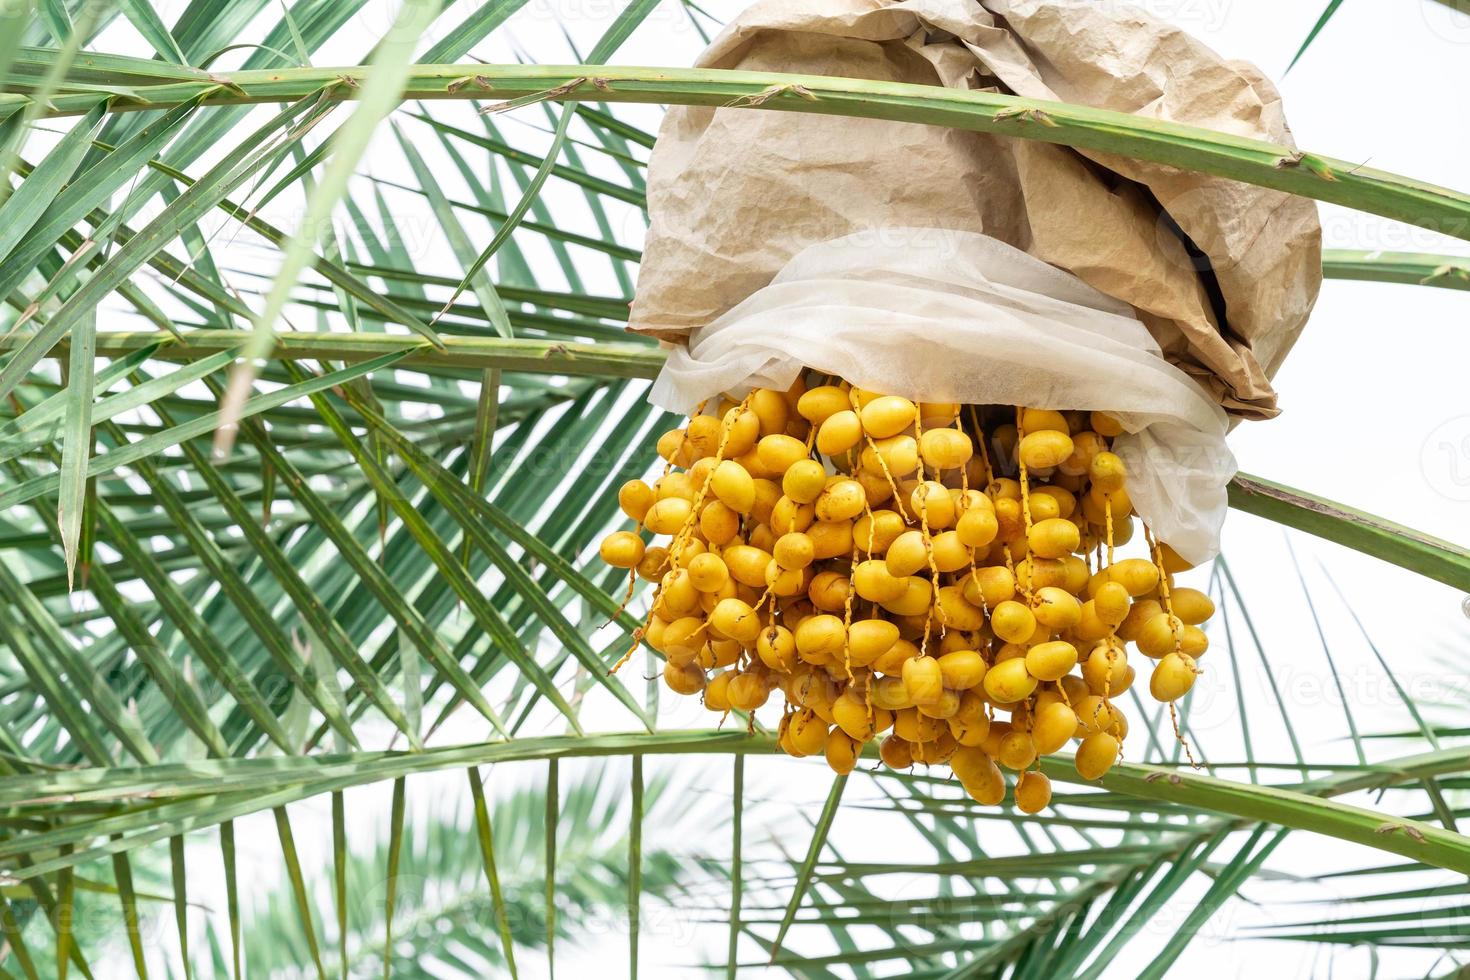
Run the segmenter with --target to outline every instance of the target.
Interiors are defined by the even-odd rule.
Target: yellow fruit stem
[[[975,558],[975,549],[968,548],[969,564],[969,576],[976,586],[982,609],[988,622],[990,615],[988,603],[980,589],[978,578],[978,570]],[[984,434],[979,428],[979,422],[973,406],[970,406],[972,422],[976,427],[975,441],[980,444],[988,475],[989,468],[988,459],[984,452]],[[962,490],[962,499],[968,500],[969,485],[968,480],[968,464],[960,467]],[[956,428],[963,433],[962,416],[957,414],[955,424]],[[987,657],[987,666],[991,665]]]
[[[654,573],[655,577],[662,572],[665,566],[672,562],[675,569],[679,568],[676,557],[689,531],[697,523],[700,508],[711,482],[708,478],[700,489],[689,516],[674,537],[663,562]],[[611,669],[610,674],[616,674],[636,651],[654,616],[654,608],[661,591],[661,583],[655,590],[647,615],[642,626],[633,633],[630,648]],[[717,465],[722,456],[730,431],[729,427],[722,427],[721,437],[717,447],[716,458]],[[611,622],[617,618],[632,598],[633,582],[630,578],[628,597]],[[701,415],[708,404],[708,398],[697,405],[693,417]],[[688,426],[686,422],[681,443],[681,449],[689,443]],[[673,459],[666,461],[663,476],[668,476],[674,465]],[[748,394],[740,406],[742,410],[750,398]]]
[[[1029,502],[1029,491],[1028,470],[1021,455],[1018,450],[1017,458],[1024,531],[1029,535],[1032,524]],[[1030,586],[1031,580],[1031,563],[1028,559],[1028,569],[1025,582],[1021,584],[1028,607],[1034,606],[1034,597]],[[1018,435],[1018,447],[1022,428],[1023,408],[1016,406],[1016,424]],[[1014,569],[1011,565],[1010,546],[1006,546],[1007,563],[1014,575]]]
[[[1181,631],[1174,625],[1180,621],[1174,616],[1166,569],[1163,562],[1161,547],[1146,523],[1144,527],[1145,538],[1150,550],[1151,557],[1159,572],[1159,588],[1161,601],[1175,635],[1175,653],[1182,655],[1182,642]],[[1171,721],[1176,740],[1183,748],[1191,767],[1197,770],[1201,768],[1194,757],[1188,740],[1183,736],[1179,725],[1177,708],[1174,701],[1168,702]]]
[[[1192,768],[1198,770],[1202,767],[1194,758],[1189,741],[1183,736],[1179,725],[1177,709],[1174,702],[1168,702],[1172,728],[1177,741],[1184,749],[1187,758]]]
[[[674,570],[679,568],[677,557],[699,519],[699,515],[713,480],[713,467],[710,474],[699,488],[689,516],[674,537],[672,541],[666,557],[666,563],[672,563]],[[723,456],[732,427],[723,425],[714,458],[716,468],[723,460]],[[745,410],[751,397],[748,393],[736,408],[737,413]],[[700,411],[706,403],[701,403]]]
[[[941,623],[941,631],[947,622],[946,615],[938,603],[938,592],[940,585],[940,577],[933,551],[931,534],[927,519],[927,505],[928,491],[922,457],[920,457],[918,464],[919,487],[922,492],[920,512],[921,533],[932,578],[931,599],[929,610],[927,614],[923,644],[920,655],[927,653],[927,644],[931,633],[933,621],[937,615]],[[921,409],[916,406],[915,421],[916,441],[922,434]]]
[[[1028,536],[1032,524],[1029,502],[1029,484],[1027,467],[1018,450],[1016,455],[1021,496],[1023,527]],[[1034,607],[1034,597],[1030,588],[1031,576],[1030,572],[1031,562],[1028,557],[1028,569],[1025,582],[1019,582],[1028,608]],[[1007,568],[1015,580],[1015,566],[1009,544],[1004,544],[1003,549]],[[1018,447],[1022,430],[1023,410],[1022,406],[1016,406],[1016,423]],[[1027,707],[1034,710],[1037,698],[1034,693],[1027,698]]]
[[[1107,567],[1111,567],[1114,563],[1114,530],[1110,495],[1104,494],[1105,540],[1107,552]],[[1111,680],[1111,667],[1115,656],[1114,649],[1110,643],[1108,653],[1109,669],[1105,678],[1104,691],[1102,697],[1104,704],[1110,706]],[[1110,624],[1108,635],[1109,640],[1116,635],[1116,626]],[[1119,738],[1120,753],[1122,749],[1123,738]]]
[[[979,448],[987,487],[994,481],[994,473],[988,451],[986,435],[980,420],[977,407],[971,403],[968,407],[972,426],[975,433],[975,441]],[[975,562],[974,549],[970,549],[970,575],[976,586],[982,608],[988,623],[991,613],[990,608],[978,581],[978,570]],[[987,721],[993,723],[995,716],[995,707],[986,700],[983,708]],[[982,644],[985,648],[984,659],[988,667],[993,665],[993,655],[988,644]],[[962,485],[966,484],[968,472],[967,467],[962,467]],[[962,424],[957,416],[956,425],[962,428]],[[1008,567],[1010,565],[1008,549],[1006,549]]]
[[[777,604],[773,596],[773,586],[768,585],[753,608],[753,611],[758,615],[768,599],[771,599],[772,619],[767,624],[769,627],[774,621],[774,616],[777,608]]]
[[[903,506],[899,489],[897,484],[882,456],[878,451],[874,440],[864,430],[863,437],[867,445],[872,449],[882,471],[893,493],[894,504],[900,516],[908,523],[909,518]],[[852,409],[855,413],[859,413],[859,404],[855,389],[849,389],[849,396]]]
[[[1018,451],[1017,458],[1023,517],[1023,526],[1028,533],[1032,523],[1030,514],[1028,472],[1024,459]],[[1020,438],[1019,434],[1022,430],[1023,408],[1019,406],[1016,409],[1016,423],[1018,434],[1018,446]]]
[[[989,457],[985,434],[980,422],[977,408],[973,404],[968,406],[970,413],[972,425],[975,430],[975,438],[980,450],[981,458],[984,466],[987,487],[994,479],[993,468]]]
[[[852,622],[852,613],[853,599],[855,592],[855,584],[852,576],[858,564],[859,552],[859,545],[854,540],[850,569],[849,586],[844,599],[844,614],[843,655],[844,667],[849,682],[854,681],[850,663],[850,629]],[[870,518],[870,527],[873,522]]]
[[[629,569],[628,583],[625,594],[617,609],[603,625],[605,627],[612,624],[624,613],[634,597],[636,586],[636,564]],[[637,530],[642,530],[641,521]]]
[[[876,539],[876,521],[865,491],[864,490],[863,502],[863,512],[869,523],[869,529],[866,552],[871,560]],[[849,596],[853,588],[852,576],[857,564],[855,556],[850,569],[849,590]],[[858,542],[854,533],[854,557],[858,552]]]
[[[968,478],[968,461],[959,467],[961,480],[962,498],[968,500],[968,493],[969,489]],[[955,419],[954,426],[957,431],[964,436],[964,430],[961,416],[957,414]]]
[[[1144,530],[1151,557],[1159,572],[1159,589],[1162,607],[1169,618],[1171,628],[1175,635],[1175,653],[1182,653],[1181,622],[1175,617],[1172,606],[1172,600],[1168,582],[1168,574],[1163,563],[1161,547],[1146,524]]]
[[[629,649],[611,669],[610,674],[615,675],[637,650],[645,634],[646,629],[652,619],[653,614],[651,608],[648,617],[643,625],[635,629],[631,635],[632,643]]]
[[[848,589],[844,599],[844,626],[851,627],[851,610],[856,591],[854,575],[858,564],[859,550],[858,544],[855,537],[852,558],[850,562]],[[869,532],[867,546],[867,554],[871,559],[875,542],[876,522],[865,492],[863,502],[864,513],[869,522]],[[872,679],[870,670],[869,681],[864,690],[864,698],[870,725],[874,725],[876,720],[872,699]],[[845,633],[844,646],[845,665],[850,681],[852,677],[850,666],[849,642]]]
[[[625,594],[616,611],[603,625],[604,627],[612,624],[624,613],[634,597],[636,587],[637,569],[636,563],[629,571],[627,587]],[[667,477],[674,467],[674,459],[668,459],[665,464],[660,478]],[[681,449],[688,443],[687,426],[681,441]],[[705,400],[696,409],[696,414],[700,414],[709,401]],[[641,531],[644,526],[643,521],[639,520],[636,525],[634,533]]]

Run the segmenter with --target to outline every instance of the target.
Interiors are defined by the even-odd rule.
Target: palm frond
[[[1337,880],[1366,911],[1261,931],[1271,939],[1366,945],[1386,952],[1467,942],[1458,912],[1407,925],[1378,876],[1414,875],[1437,902],[1449,874],[1470,872],[1470,842],[1458,832],[1470,752],[1452,715],[1421,697],[1382,730],[1363,725],[1352,762],[1335,761],[1301,731],[1229,563],[1213,571],[1240,729],[1199,740],[1204,770],[1187,770],[1166,738],[1090,785],[1061,757],[1044,768],[1063,790],[1043,817],[978,806],[952,783],[924,772],[858,771],[809,804],[760,798],[762,775],[783,766],[764,731],[705,731],[615,663],[637,621],[618,607],[624,580],[588,561],[617,516],[616,486],[644,473],[666,419],[641,398],[663,360],[655,344],[623,333],[639,245],[653,104],[683,104],[905,120],[1118,153],[1258,184],[1470,238],[1470,196],[1318,155],[1079,106],[853,79],[603,65],[657,5],[630,2],[576,66],[470,61],[526,3],[405,6],[412,23],[344,68],[312,65],[365,12],[362,1],[191,3],[171,25],[142,0],[112,6],[48,2],[0,11],[0,103],[0,294],[7,310],[0,345],[0,917],[0,969],[26,976],[117,972],[297,976],[361,969],[417,976],[416,930],[436,930],[446,972],[481,976],[576,943],[588,915],[615,908],[633,970],[664,951],[649,940],[656,910],[674,906],[716,930],[706,966],[729,974],[770,961],[795,976],[1095,977],[1190,888],[1199,895],[1146,973],[1162,976],[1213,915],[1250,888],[1305,886],[1275,867],[1291,830],[1326,836],[1350,853],[1404,857]],[[1455,587],[1470,581],[1465,547],[1255,476],[1232,487],[1232,506]],[[1465,261],[1453,256],[1335,251],[1323,261],[1328,277],[1466,289]],[[724,824],[674,813],[662,766],[686,756],[734,769],[732,854],[723,855]],[[262,827],[285,872],[277,892],[256,897],[240,845]],[[1251,679],[1268,681],[1291,758],[1274,758],[1250,726],[1277,720],[1244,692]],[[844,833],[855,818],[914,844],[923,861],[856,846]],[[429,807],[419,786],[465,769],[473,782],[460,807]],[[349,797],[379,786],[393,801],[365,844]],[[104,939],[74,929],[73,904],[106,900],[119,925]],[[113,27],[137,33],[157,58],[107,53]],[[222,862],[223,896],[202,895],[193,873]],[[165,917],[176,946],[141,941],[155,917]],[[1364,628],[1376,672],[1404,687]],[[309,859],[330,823],[332,868]],[[548,773],[545,792],[509,781],[522,772]],[[215,452],[221,424],[237,429],[228,454]],[[710,17],[686,2],[683,13],[701,30]],[[305,819],[317,798],[331,816]]]
[[[507,100],[655,103],[728,107],[739,104],[756,110],[807,112],[920,123],[1041,141],[1137,158],[1234,179],[1417,224],[1461,239],[1470,237],[1470,197],[1456,191],[1324,156],[1174,123],[1081,106],[980,91],[822,76],[706,69],[600,67],[593,77],[580,66],[529,65],[485,66],[468,75],[461,66],[413,67],[403,88],[403,99],[464,100],[479,98],[490,89]],[[366,71],[353,68],[238,72],[223,75],[225,91],[217,81],[178,82],[144,88],[150,107],[161,107],[202,96],[204,106],[291,101],[323,105],[354,98]],[[86,113],[99,102],[94,92],[56,94],[43,116],[49,118]],[[20,95],[11,101],[0,100],[0,118],[22,111],[31,101]],[[110,111],[125,112],[138,106],[118,103]]]

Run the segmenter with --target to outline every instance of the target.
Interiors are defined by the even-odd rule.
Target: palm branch
[[[417,967],[391,930],[424,914],[476,952],[434,975],[515,972],[514,954],[578,932],[578,916],[623,888],[627,967],[637,973],[644,906],[680,909],[720,937],[701,964],[726,973],[771,961],[796,976],[1099,976],[1188,894],[1188,912],[1144,955],[1141,976],[1161,976],[1226,904],[1248,900],[1360,903],[1331,924],[1310,909],[1263,934],[1284,941],[1368,946],[1384,956],[1435,944],[1449,973],[1468,933],[1452,902],[1470,864],[1470,842],[1459,830],[1470,750],[1452,704],[1407,703],[1404,730],[1368,732],[1348,711],[1349,757],[1299,736],[1238,582],[1225,560],[1210,572],[1237,706],[1234,730],[1199,738],[1204,771],[1189,770],[1166,739],[1093,786],[1060,761],[1047,772],[1070,787],[1042,819],[978,807],[942,777],[865,769],[794,801],[758,796],[769,775],[794,769],[805,786],[820,769],[775,759],[768,733],[693,719],[637,676],[650,652],[614,676],[634,621],[618,609],[622,580],[590,560],[616,514],[615,487],[643,471],[667,419],[641,399],[661,352],[625,333],[654,104],[727,105],[923,122],[1113,152],[1218,174],[1470,238],[1470,196],[1327,157],[1083,107],[851,79],[605,65],[657,4],[633,0],[571,66],[477,61],[526,2],[411,4],[358,66],[315,64],[365,7],[357,0],[194,2],[169,26],[147,2],[10,7],[0,49],[0,135],[5,151],[0,273],[8,320],[0,340],[0,773],[0,910],[6,975],[153,973],[326,976],[385,949],[400,976]],[[1231,506],[1457,588],[1470,583],[1467,549],[1260,477],[1239,478]],[[675,869],[659,836],[680,826],[654,803],[661,769],[686,760],[733,815],[692,835]],[[536,795],[508,790],[502,772],[556,773],[564,760],[606,759],[626,785],[627,812],[550,790],[537,840]],[[1332,252],[1324,270],[1332,277],[1464,289],[1464,261],[1451,256]],[[1294,830],[1382,853],[1326,892],[1268,865]],[[242,832],[275,839],[285,883],[267,901],[240,894]],[[384,832],[354,844],[344,802],[362,786],[391,797]],[[411,876],[429,878],[491,916],[466,923],[397,891]],[[330,807],[332,869],[312,863],[303,830],[310,807]],[[843,836],[854,819],[914,848],[900,864]],[[100,937],[75,927],[78,894],[115,906],[114,928]],[[462,769],[470,792],[433,821],[410,820]],[[1258,756],[1250,731],[1279,725],[1292,757]],[[1441,916],[1401,924],[1406,880]],[[386,890],[370,915],[351,903],[370,868]],[[118,29],[142,36],[155,58],[108,52]],[[191,885],[205,860],[224,880],[206,897]],[[596,881],[543,874],[573,856]],[[160,896],[176,938],[154,944]],[[379,153],[401,162],[391,182],[372,164]],[[1246,699],[1247,678],[1268,682],[1268,700]]]

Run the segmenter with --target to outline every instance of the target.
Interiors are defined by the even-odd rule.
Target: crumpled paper
[[[1304,325],[1320,286],[1320,227],[1314,202],[1260,187],[1156,164],[1032,141],[916,124],[748,108],[674,107],[665,118],[648,172],[648,204],[651,222],[629,329],[675,342],[739,304],[808,245],[857,234],[891,246],[891,234],[930,234],[942,253],[946,233],[984,233],[1020,248],[1133,307],[1169,361],[1196,379],[1235,418],[1265,418],[1279,412],[1270,380]],[[998,91],[1081,104],[1293,145],[1277,91],[1256,68],[1221,58],[1187,33],[1120,4],[1073,0],[760,0],[741,15],[700,56],[698,67],[820,74]]]

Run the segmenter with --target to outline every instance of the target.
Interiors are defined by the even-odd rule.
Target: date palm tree
[[[658,104],[734,106],[923,122],[1134,156],[1274,188],[1470,239],[1470,195],[1308,152],[1083,107],[838,77],[611,66],[607,62],[658,6],[634,0],[609,13],[595,45],[570,66],[483,60],[528,0],[406,0],[394,19],[362,0],[192,0],[168,23],[148,0],[14,0],[0,8],[0,976],[412,976],[539,974],[582,934],[592,909],[617,905],[619,955],[633,976],[649,956],[650,911],[673,909],[717,939],[660,959],[729,975],[767,964],[798,976],[1099,977],[1149,930],[1163,929],[1134,975],[1162,977],[1213,917],[1250,888],[1270,896],[1276,926],[1256,936],[1333,947],[1443,951],[1432,972],[1452,976],[1465,957],[1469,743],[1460,704],[1411,699],[1403,730],[1368,731],[1346,710],[1348,763],[1309,755],[1267,667],[1262,633],[1226,560],[1207,572],[1221,609],[1218,665],[1234,679],[1238,701],[1227,737],[1198,737],[1200,770],[1168,738],[1086,784],[1063,759],[1045,770],[1067,786],[1046,815],[980,807],[938,773],[862,769],[834,780],[819,763],[778,760],[764,728],[689,714],[643,677],[657,673],[652,652],[614,674],[636,621],[619,607],[622,578],[594,562],[596,541],[617,519],[616,486],[643,473],[670,421],[641,394],[663,359],[657,346],[624,333],[642,217],[645,164]],[[1265,478],[1241,475],[1231,488],[1232,507],[1460,589],[1470,586],[1470,551]],[[1448,255],[1329,252],[1327,276],[1470,289],[1470,267]],[[1320,872],[1342,887],[1329,892],[1267,866],[1286,841],[1337,841],[1374,849],[1382,862]],[[772,787],[773,772],[821,782],[815,807],[748,787]],[[1249,733],[1279,719],[1291,757],[1262,754]],[[680,772],[703,781],[678,800],[718,800],[724,817],[671,805]],[[699,32],[714,26],[693,2],[665,3]],[[1266,701],[1245,696],[1242,677],[1267,682]]]

